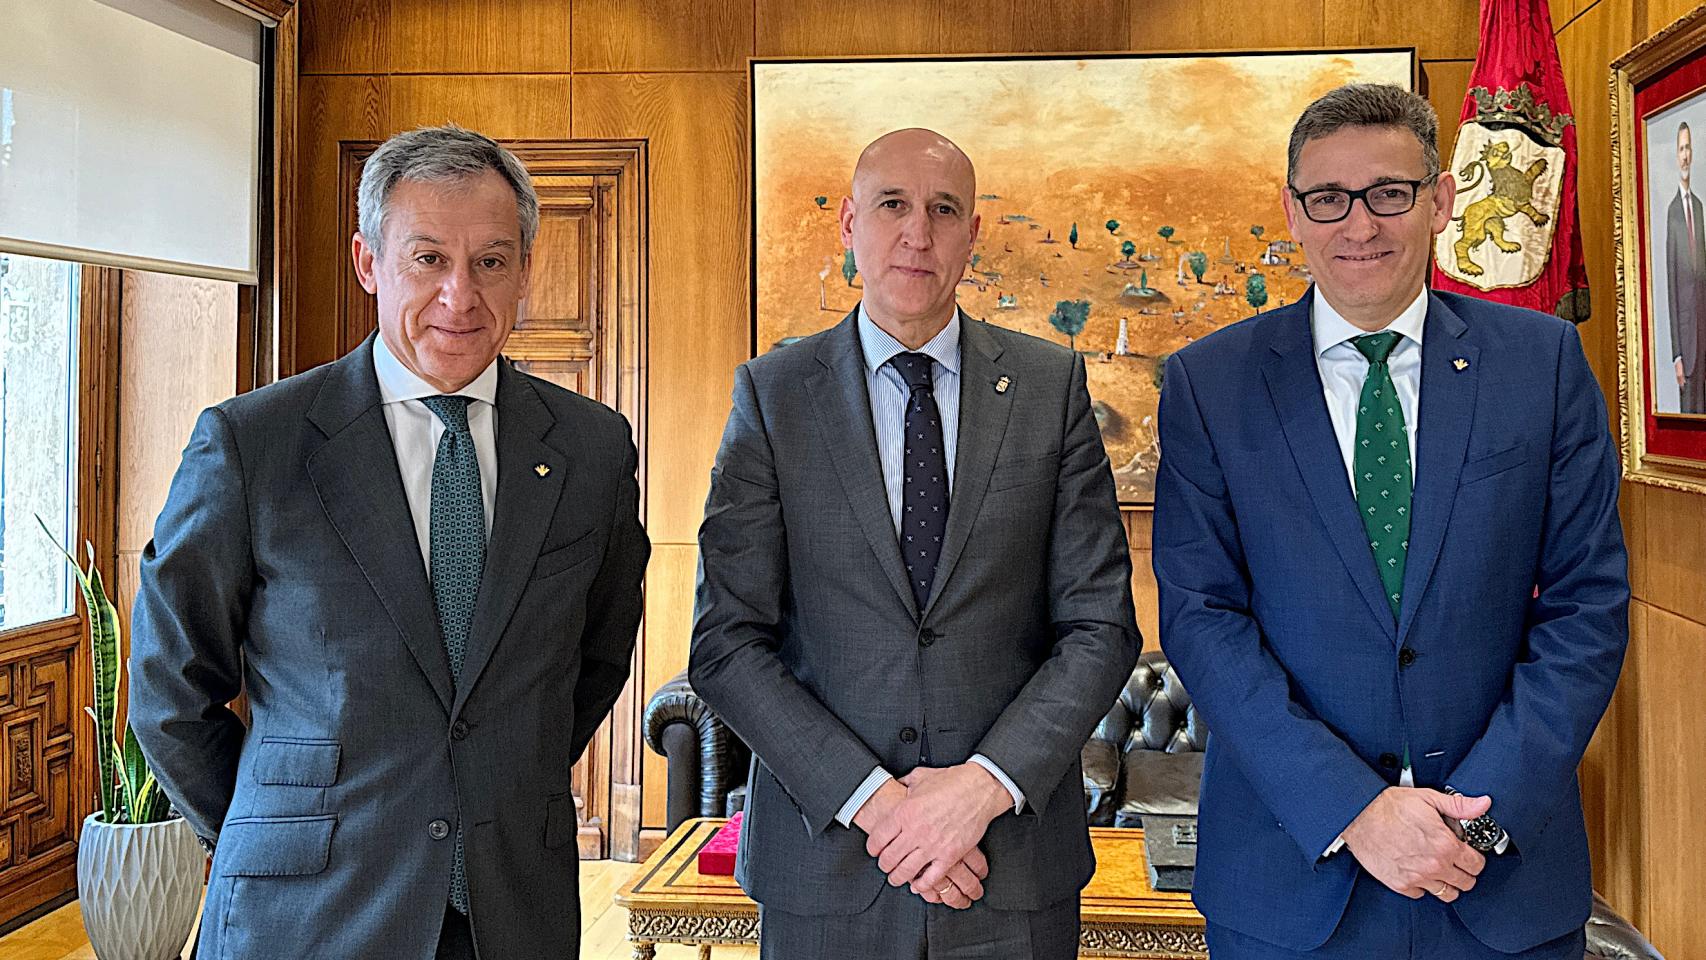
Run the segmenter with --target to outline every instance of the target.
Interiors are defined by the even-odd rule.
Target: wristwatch
[[[1472,819],[1456,819],[1452,821],[1453,828],[1458,837],[1473,848],[1485,854],[1494,852],[1507,838],[1506,832],[1490,814],[1486,814]],[[1454,788],[1448,785],[1443,788],[1443,792],[1452,795],[1462,795]]]

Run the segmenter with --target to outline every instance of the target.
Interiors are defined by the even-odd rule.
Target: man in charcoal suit
[[[1094,871],[1078,762],[1082,745],[1129,675],[1140,647],[1129,590],[1129,557],[1108,464],[1087,394],[1084,359],[1065,348],[970,319],[956,307],[955,292],[978,232],[975,175],[966,155],[937,133],[907,129],[881,137],[863,152],[841,212],[842,233],[864,277],[864,301],[836,327],[743,364],[700,531],[701,571],[690,669],[693,686],[755,751],[737,877],[760,905],[765,958],[1071,958],[1078,951],[1078,893]]]
[[[365,162],[354,261],[363,286],[378,297],[379,331],[340,360],[206,410],[199,420],[144,558],[135,622],[129,718],[168,795],[214,853],[198,955],[213,958],[327,957],[506,958],[578,956],[577,819],[569,772],[628,678],[649,544],[637,518],[636,452],[625,419],[600,405],[519,371],[499,355],[525,296],[539,204],[521,161],[487,138],[451,126],[395,136]],[[225,704],[246,692],[252,717],[247,729]]]

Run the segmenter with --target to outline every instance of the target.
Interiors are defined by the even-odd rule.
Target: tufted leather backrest
[[[1158,750],[1169,753],[1200,752],[1205,748],[1209,733],[1199,720],[1192,700],[1161,651],[1152,651],[1142,655],[1117,700],[1094,731],[1092,738],[1107,742],[1121,753],[1136,749]]]

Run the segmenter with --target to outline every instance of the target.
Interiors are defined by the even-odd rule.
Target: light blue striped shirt
[[[899,532],[904,476],[905,415],[911,392],[903,377],[888,362],[908,349],[872,321],[861,302],[856,322],[866,369],[867,390],[884,484],[897,537]],[[948,325],[918,351],[933,358],[933,392],[942,424],[949,488],[952,495],[960,407],[961,315],[957,308]],[[893,776],[878,765],[837,813],[837,819],[845,828],[865,802]],[[968,760],[986,769],[1013,797],[1015,814],[1023,808],[1024,796],[1015,783],[989,758],[977,753]]]
[[[871,320],[861,303],[858,318],[858,332],[865,362],[868,393],[880,464],[892,518],[897,534],[900,529],[904,472],[905,416],[911,393],[902,375],[888,362],[908,349]],[[933,391],[939,412],[945,446],[950,497],[952,493],[957,450],[960,392],[960,315],[957,310],[947,326],[917,352],[933,358]]]

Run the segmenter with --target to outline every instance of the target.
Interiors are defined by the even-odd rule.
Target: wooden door
[[[504,353],[522,370],[592,398],[628,416],[640,454],[641,507],[645,496],[644,324],[645,286],[645,143],[625,141],[514,141],[504,143],[526,164],[540,198],[540,228],[532,252],[532,287]],[[603,727],[573,769],[571,783],[581,820],[579,847],[583,860],[613,856],[638,859],[641,695],[631,680]],[[338,326],[341,353],[355,348],[376,326],[375,306],[346,260]],[[340,234],[346,237],[355,231],[355,197],[362,164],[379,144],[364,141],[341,143],[341,195],[345,197]],[[633,676],[642,675],[643,633],[635,655]]]

